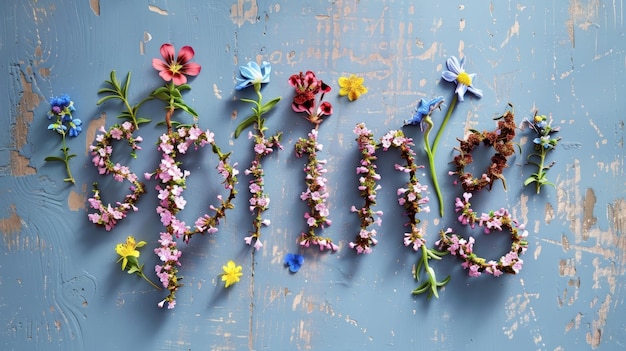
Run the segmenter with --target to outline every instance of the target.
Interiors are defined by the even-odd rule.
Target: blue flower
[[[452,56],[447,59],[446,63],[448,70],[442,72],[442,78],[449,82],[455,82],[457,85],[455,92],[458,96],[459,101],[464,101],[464,96],[467,91],[469,91],[480,98],[483,94],[481,90],[474,88],[472,83],[477,74],[468,74],[464,69],[465,57],[461,58],[460,62],[456,57]]]
[[[67,129],[67,128],[64,124],[58,123],[52,123],[46,128],[49,130],[53,130],[59,133],[60,134],[64,134]]]
[[[70,128],[69,131],[69,136],[71,137],[75,137],[79,135],[82,130],[82,121],[79,119],[72,119],[69,123]]]
[[[289,266],[289,270],[294,273],[298,271],[302,265],[304,261],[304,257],[303,256],[298,254],[289,253],[285,256],[284,260],[284,264]]]
[[[443,97],[437,97],[429,101],[428,100],[421,98],[414,110],[412,117],[408,120],[405,120],[404,125],[417,125],[419,124],[422,131],[424,130],[424,123],[423,118],[429,115],[437,108],[443,103]]]
[[[247,87],[255,84],[268,83],[270,80],[271,65],[268,61],[263,61],[260,67],[256,62],[252,61],[245,66],[240,66],[240,74],[246,79],[243,79],[238,77],[236,78],[240,83],[236,86],[236,90],[241,90]]]

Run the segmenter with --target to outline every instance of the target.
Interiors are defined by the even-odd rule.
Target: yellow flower
[[[140,252],[135,249],[143,247],[147,243],[144,241],[136,242],[134,237],[128,236],[125,243],[121,243],[117,244],[115,250],[120,257],[117,262],[122,261],[122,270],[125,270],[126,266],[128,263],[128,257],[133,257],[137,258],[140,256]]]
[[[366,94],[369,90],[363,86],[364,78],[352,74],[348,77],[339,77],[338,82],[340,87],[339,96],[346,96],[347,94],[349,100],[352,101],[358,99],[362,94]]]
[[[233,260],[228,261],[226,266],[223,266],[223,270],[222,279],[225,283],[225,288],[227,288],[231,285],[235,283],[240,281],[240,277],[243,275],[242,270],[242,266],[236,266]]]

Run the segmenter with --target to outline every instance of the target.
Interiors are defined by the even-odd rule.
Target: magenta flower
[[[160,51],[164,61],[157,58],[154,58],[152,62],[153,67],[158,71],[160,76],[167,82],[172,81],[176,85],[181,85],[187,83],[187,76],[195,76],[199,74],[201,70],[201,66],[198,64],[193,62],[189,62],[193,57],[195,53],[191,46],[183,46],[180,51],[176,59],[174,59],[175,51],[173,44],[166,43],[161,46]]]

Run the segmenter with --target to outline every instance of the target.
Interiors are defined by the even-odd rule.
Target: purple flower
[[[464,101],[464,96],[467,91],[469,91],[478,97],[481,98],[483,94],[481,90],[477,89],[473,86],[473,81],[477,74],[468,74],[464,69],[465,57],[461,58],[460,62],[456,57],[452,56],[447,59],[446,63],[448,70],[442,72],[442,78],[449,82],[455,82],[457,85],[455,92],[458,96],[459,101]]]
[[[285,256],[284,260],[284,264],[288,266],[289,266],[289,270],[294,273],[298,271],[302,265],[304,261],[304,257],[302,255],[298,254],[289,253]]]

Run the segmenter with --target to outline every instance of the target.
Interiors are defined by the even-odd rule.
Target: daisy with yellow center
[[[346,96],[347,94],[349,100],[353,101],[357,99],[362,95],[367,93],[368,89],[363,85],[364,78],[352,74],[348,77],[339,77],[338,82],[340,87],[339,96]]]
[[[227,265],[223,266],[223,270],[222,279],[225,283],[225,288],[227,288],[231,285],[240,281],[240,277],[243,275],[242,270],[242,266],[238,266],[231,260],[227,262]]]

